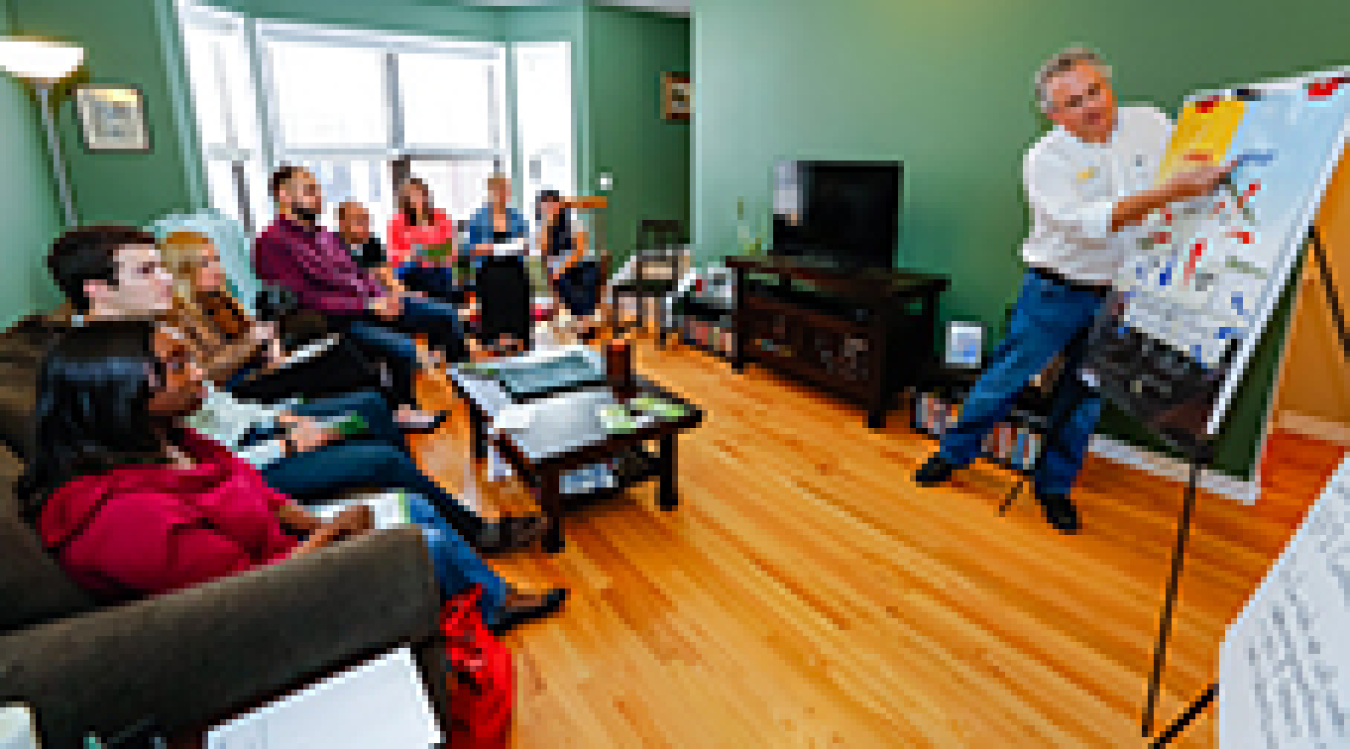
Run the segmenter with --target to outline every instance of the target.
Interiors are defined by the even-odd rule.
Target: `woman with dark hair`
[[[587,238],[584,232],[574,230],[571,223],[568,202],[555,190],[542,190],[536,202],[536,220],[540,229],[538,240],[541,255],[544,259],[549,278],[558,296],[580,328],[578,334],[584,341],[593,337],[595,326],[594,314],[597,308],[600,277],[600,267],[587,256]]]
[[[510,206],[511,182],[504,174],[494,174],[487,180],[488,203],[476,212],[470,222],[467,241],[478,262],[475,289],[479,303],[479,339],[486,345],[515,351],[528,350],[531,346],[531,331],[532,325],[530,284],[522,251],[502,254],[503,249],[529,237],[528,225],[520,213]]]
[[[448,300],[454,295],[452,268],[459,255],[454,245],[454,225],[445,212],[435,208],[429,188],[421,178],[411,177],[401,185],[398,192],[398,211],[388,224],[388,246],[386,263],[394,269],[398,278],[407,288]],[[448,254],[437,256],[430,254],[437,248],[450,245]]]
[[[371,531],[373,517],[368,507],[354,505],[325,522],[270,487],[258,472],[224,448],[184,426],[183,419],[198,408],[204,395],[202,375],[178,340],[141,321],[100,322],[71,330],[56,342],[40,369],[37,415],[37,457],[19,484],[25,514],[69,576],[93,595],[111,603],[177,590],[323,548],[342,538]],[[483,618],[499,630],[556,611],[567,594],[563,589],[532,595],[515,590],[489,569],[422,496],[408,495],[411,518],[423,527],[444,596],[451,597],[475,583],[483,585]]]

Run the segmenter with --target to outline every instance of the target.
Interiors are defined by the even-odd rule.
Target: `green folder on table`
[[[639,397],[630,401],[630,405],[637,410],[653,414],[663,419],[676,419],[684,417],[687,412],[685,405],[653,397]]]

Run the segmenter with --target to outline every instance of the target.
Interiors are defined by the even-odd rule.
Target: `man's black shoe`
[[[949,480],[954,470],[953,466],[940,456],[935,454],[919,469],[914,473],[914,481],[921,486],[931,486],[941,484]]]
[[[1064,533],[1076,533],[1080,527],[1077,512],[1068,495],[1036,492],[1036,496],[1042,507],[1046,518],[1052,526]]]

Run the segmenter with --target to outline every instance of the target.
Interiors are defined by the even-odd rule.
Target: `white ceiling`
[[[692,0],[591,0],[592,4],[632,8],[674,15],[690,16]],[[571,5],[576,3],[563,0],[465,0],[462,4],[508,7],[515,6],[536,6]]]

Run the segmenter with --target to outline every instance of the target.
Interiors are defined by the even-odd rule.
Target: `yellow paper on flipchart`
[[[1222,99],[1215,102],[1204,112],[1199,111],[1195,101],[1186,104],[1173,132],[1168,148],[1157,174],[1156,183],[1161,184],[1177,172],[1187,168],[1187,154],[1204,155],[1211,164],[1220,162],[1227,154],[1234,134],[1244,115],[1246,102],[1235,99]],[[1197,162],[1191,162],[1190,166],[1195,166]]]

